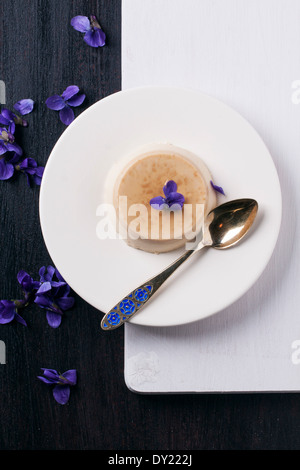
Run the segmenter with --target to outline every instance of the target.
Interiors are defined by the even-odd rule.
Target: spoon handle
[[[162,285],[191,255],[197,251],[192,249],[193,250],[188,250],[164,270],[151,279],[150,279],[131,292],[106,314],[104,316],[101,322],[101,328],[104,330],[111,330],[120,326],[132,318],[153,296]]]

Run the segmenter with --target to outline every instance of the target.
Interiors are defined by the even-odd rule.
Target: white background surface
[[[300,199],[299,173],[300,169],[300,105],[291,97],[295,91],[292,87],[293,82],[300,79],[300,1],[293,0],[123,0],[122,25],[122,71],[123,89],[144,85],[167,85],[193,88],[217,97],[241,113],[257,130],[270,150],[280,178],[283,198],[283,217],[281,233],[271,261],[258,281],[243,297],[230,307],[218,314],[190,325],[159,329],[125,324],[125,380],[131,390],[144,393],[188,392],[291,391],[300,390],[300,366],[297,353],[300,343],[299,237],[297,216]]]

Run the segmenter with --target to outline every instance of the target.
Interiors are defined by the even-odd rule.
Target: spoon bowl
[[[148,302],[169,277],[189,258],[203,248],[207,247],[211,247],[222,250],[231,247],[239,242],[247,233],[252,226],[258,210],[258,203],[253,199],[245,198],[230,201],[214,208],[207,216],[204,223],[203,234],[201,241],[193,248],[185,251],[178,259],[156,276],[142,284],[132,291],[117,304],[102,318],[101,327],[105,331],[117,328],[127,321],[145,306]]]
[[[214,209],[208,214],[205,225],[205,229],[209,231],[211,246],[218,249],[226,249],[236,244],[246,235],[253,223],[258,210],[258,204],[254,199],[241,199],[230,201],[219,206]]]

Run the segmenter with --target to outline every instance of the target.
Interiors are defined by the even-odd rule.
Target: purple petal
[[[99,31],[98,29],[99,41],[99,46],[102,47],[105,45],[106,39],[106,35],[102,29],[100,29]]]
[[[105,42],[106,36],[102,29],[96,29],[92,30],[92,29],[86,33],[84,37],[84,40],[89,46],[97,48],[97,47],[101,47],[105,45]]]
[[[30,113],[31,112],[32,112],[34,105],[34,101],[31,99],[25,99],[18,101],[14,106],[14,107],[21,115],[25,115]]]
[[[30,158],[25,158],[19,165],[20,169],[25,171],[28,173],[33,175],[37,166],[37,162],[32,158],[28,157]]]
[[[166,204],[166,200],[162,196],[158,196],[153,198],[150,200],[150,205],[155,209],[160,209],[161,206],[165,204]]]
[[[17,275],[17,279],[20,285],[21,283],[22,285],[22,282],[26,276],[29,276],[28,273],[23,270],[20,270]]]
[[[53,390],[53,395],[55,399],[59,404],[63,405],[67,403],[69,399],[70,395],[70,386],[68,385],[56,385]]]
[[[16,133],[15,132],[16,126],[15,127],[15,122],[13,121],[11,122],[10,123],[8,129],[8,131],[12,134]]]
[[[175,193],[177,190],[177,184],[172,180],[171,180],[167,182],[163,188],[164,193],[166,197],[168,197],[170,193]]]
[[[27,324],[25,320],[16,312],[15,315],[14,319],[18,322],[24,325],[25,326],[27,326]]]
[[[7,163],[3,157],[1,160],[0,158],[0,180],[7,180],[11,178],[13,176],[14,172],[14,167],[11,163]]]
[[[48,311],[47,310],[46,316],[49,326],[53,327],[51,328],[56,328],[60,326],[62,318],[63,317],[59,314]]]
[[[76,30],[80,32],[85,33],[90,29],[91,29],[90,21],[88,17],[79,15],[77,16],[72,18],[71,21],[71,26]]]
[[[54,385],[52,384],[57,382],[54,382],[50,380],[49,380],[46,378],[42,376],[37,376],[37,378],[47,384],[52,385]]]
[[[46,104],[49,109],[58,111],[64,108],[65,107],[65,103],[62,97],[58,95],[53,95],[46,100]]]
[[[7,151],[7,149],[5,145],[1,139],[0,141],[0,155],[2,155],[6,153]]]
[[[4,108],[3,110],[2,108],[1,115],[9,122],[13,121],[16,116],[15,115],[13,112],[6,108]]]
[[[167,202],[169,206],[170,207],[175,204],[179,204],[182,207],[185,201],[185,199],[183,195],[179,193],[176,192],[172,193],[174,192],[170,193],[167,199]]]
[[[30,188],[31,186],[31,181],[30,176],[26,171],[25,174],[27,179],[27,183]]]
[[[46,271],[46,266],[44,266],[40,268],[39,272],[40,278],[41,276],[41,281],[44,281],[44,277],[43,277]]]
[[[76,107],[81,105],[85,99],[86,95],[84,94],[79,94],[68,100],[66,102],[69,106]]]
[[[61,281],[51,281],[51,284],[52,288],[56,288],[58,287],[65,286],[66,284],[65,282]]]
[[[9,163],[14,164],[18,163],[20,158],[20,155],[16,154],[18,153],[13,153],[15,154],[10,158]]]
[[[7,126],[9,125],[10,121],[5,118],[5,117],[0,114],[0,124]]]
[[[53,277],[55,273],[55,268],[50,265],[48,267],[44,266],[40,268],[39,273],[41,282],[50,281],[52,281]]]
[[[222,187],[215,185],[211,180],[210,183],[213,189],[222,194],[225,196],[225,193]]]
[[[40,369],[43,370],[44,376],[48,379],[52,381],[52,383],[58,383],[59,377],[59,375],[57,371],[53,369],[43,368]]]
[[[38,167],[36,170],[35,174],[33,176],[33,180],[36,185],[41,185],[42,178],[44,170],[44,167]]]
[[[68,370],[62,374],[63,377],[67,379],[70,385],[75,385],[77,382],[77,371],[75,370]]]
[[[52,310],[52,300],[46,295],[48,294],[43,295],[37,294],[34,300],[34,304],[35,303],[40,307],[44,309]]]
[[[53,266],[49,265],[47,267],[47,272],[46,276],[47,280],[52,281],[53,277],[55,274],[55,268]]]
[[[52,287],[50,282],[49,281],[43,282],[39,289],[38,288],[37,295],[39,295],[44,294],[49,292],[49,290],[50,292]]]
[[[9,323],[13,320],[16,314],[16,307],[14,302],[9,300],[4,300],[0,301],[0,324],[4,324]]]
[[[62,282],[65,282],[64,278],[63,278],[60,273],[56,268],[55,272],[57,279]]]
[[[42,178],[44,171],[45,167],[39,166],[36,168],[35,175],[37,176],[41,178]]]
[[[20,157],[23,153],[23,151],[22,148],[15,142],[11,142],[13,143],[8,142],[6,145],[7,150],[10,151],[17,153]]]
[[[0,308],[1,306],[7,309],[10,308],[15,308],[15,303],[11,300],[1,300],[0,303]]]
[[[70,125],[73,121],[75,116],[73,110],[69,106],[65,106],[59,113],[60,119],[66,126]]]
[[[63,100],[66,101],[73,97],[75,95],[79,92],[79,87],[75,85],[72,85],[68,87],[64,91],[61,96],[62,96]]]
[[[60,309],[64,311],[69,309],[72,308],[75,302],[75,299],[72,297],[63,297],[61,298],[57,298],[56,301],[57,304]]]

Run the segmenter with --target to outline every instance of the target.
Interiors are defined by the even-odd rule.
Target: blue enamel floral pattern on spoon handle
[[[174,272],[177,268],[193,254],[197,250],[188,250],[178,259],[166,269],[134,290],[125,297],[106,314],[104,316],[101,322],[101,328],[104,330],[111,330],[117,328],[130,319],[150,300],[160,287]]]

